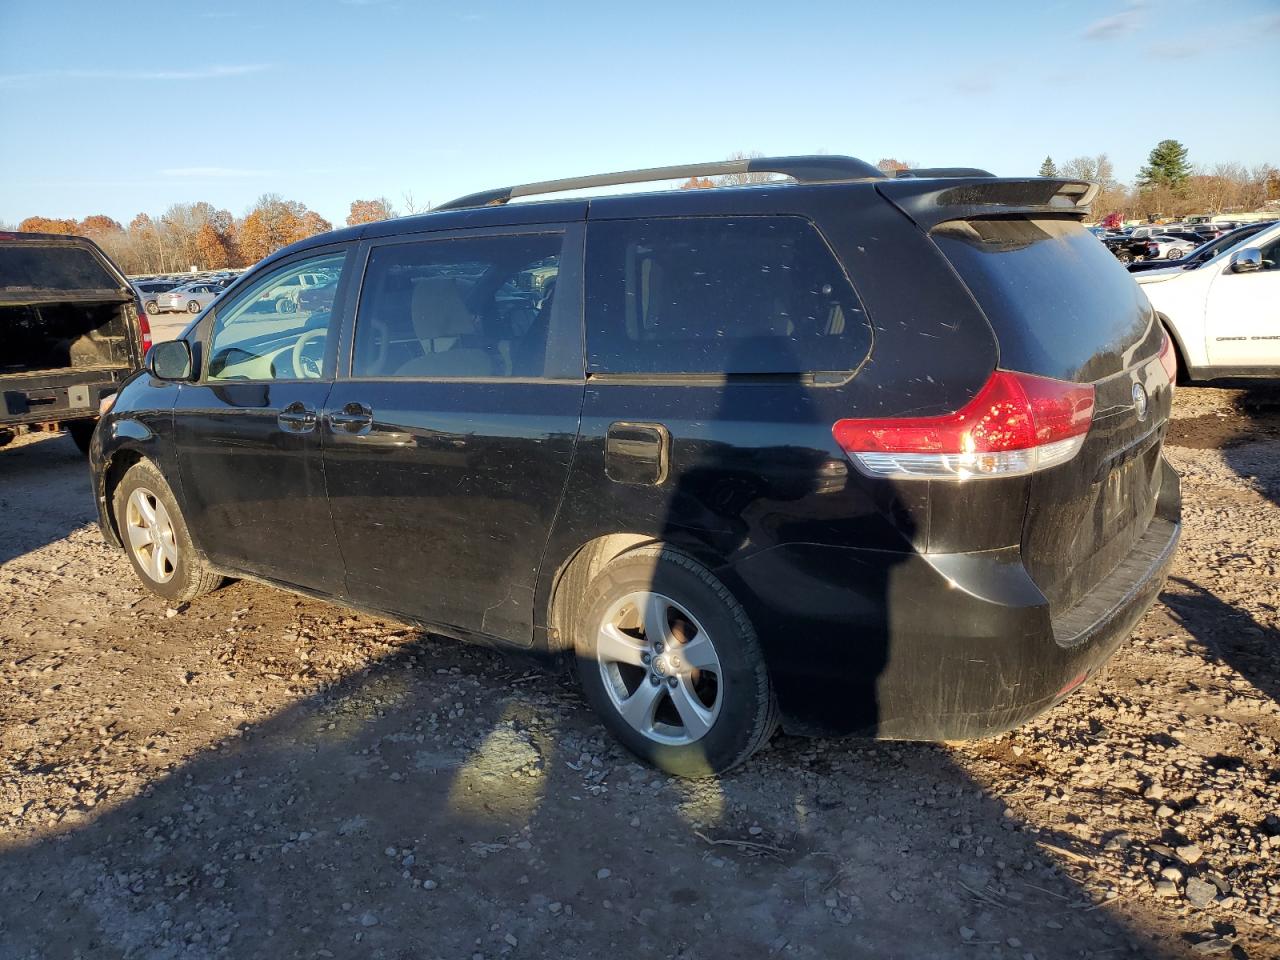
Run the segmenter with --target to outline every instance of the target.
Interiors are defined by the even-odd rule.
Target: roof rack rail
[[[912,168],[896,170],[890,175],[895,178],[978,178],[994,178],[995,174],[981,168],[959,167],[937,167],[933,168]]]
[[[801,183],[817,183],[885,177],[884,173],[865,161],[845,156],[812,155],[791,157],[751,158],[651,168],[531,183],[483,191],[452,200],[433,209],[439,211],[505,204],[513,198],[605,186],[745,173],[772,173],[785,175]]]

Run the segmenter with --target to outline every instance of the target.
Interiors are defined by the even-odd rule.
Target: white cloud
[[[196,167],[169,168],[159,171],[163,176],[172,177],[195,178],[232,178],[273,176],[275,172],[265,170],[212,166],[198,166]]]
[[[190,69],[166,70],[101,70],[67,69],[15,74],[0,74],[0,87],[28,86],[50,81],[71,80],[174,81],[220,79],[256,74],[272,68],[266,64],[242,64],[238,65],[215,65]]]
[[[1146,5],[1145,0],[1131,0],[1120,13],[1101,18],[1088,25],[1082,33],[1082,37],[1087,40],[1108,40],[1134,31],[1141,25]]]

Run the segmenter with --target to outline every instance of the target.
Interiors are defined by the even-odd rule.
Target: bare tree
[[[763,172],[744,172],[717,176],[714,180],[715,186],[733,186],[765,183],[777,179],[776,175]],[[758,151],[747,152],[737,151],[726,158],[730,161],[750,160],[763,157],[762,153]]]

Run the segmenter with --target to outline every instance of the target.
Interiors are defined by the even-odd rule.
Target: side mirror
[[[1251,247],[1239,251],[1233,255],[1231,262],[1231,270],[1235,273],[1249,273],[1261,270],[1263,262],[1262,254],[1260,249]]]
[[[144,365],[150,375],[161,381],[182,381],[191,379],[193,363],[190,346],[184,339],[155,343],[147,353]]]

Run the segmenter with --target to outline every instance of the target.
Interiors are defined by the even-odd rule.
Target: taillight
[[[138,307],[137,311],[138,323],[141,339],[142,350],[144,357],[152,345],[153,341],[148,318],[144,309]]]
[[[1159,354],[1159,360],[1167,375],[1171,386],[1176,383],[1177,373],[1177,361],[1175,347],[1167,331],[1163,336],[1163,342]]]
[[[1068,462],[1080,449],[1091,425],[1095,398],[1094,387],[997,369],[972,400],[955,412],[932,417],[839,420],[833,427],[833,436],[859,469],[873,477],[960,480],[971,478],[1020,475]]]

